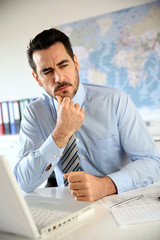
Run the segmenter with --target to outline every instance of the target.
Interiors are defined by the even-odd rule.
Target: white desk
[[[91,215],[87,217],[82,217],[76,221],[70,224],[61,230],[57,230],[56,229],[57,233],[50,236],[47,240],[60,240],[58,239],[67,240],[107,240],[105,239],[112,240],[160,240],[160,222],[155,223],[139,224],[121,228],[117,226],[115,221],[109,211],[108,211],[102,206],[97,201],[94,205],[95,212]],[[40,189],[40,188],[31,193],[34,195],[36,194],[48,197],[56,196],[57,199],[63,198],[65,199],[72,198],[69,188],[48,188]],[[13,236],[8,234],[4,234],[0,233],[0,240],[25,240],[28,239],[23,237],[17,236]]]

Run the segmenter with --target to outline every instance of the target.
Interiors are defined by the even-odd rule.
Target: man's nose
[[[63,81],[63,77],[61,73],[60,72],[55,70],[54,73],[54,77],[56,84],[58,82],[62,82]]]

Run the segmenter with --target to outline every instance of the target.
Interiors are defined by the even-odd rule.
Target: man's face
[[[61,42],[56,42],[55,44],[51,46],[47,49],[42,50],[38,50],[33,53],[33,59],[35,63],[37,73],[33,72],[33,76],[37,81],[40,86],[44,88],[44,89],[48,94],[54,98],[56,98],[56,95],[60,95],[63,99],[65,97],[69,97],[72,99],[76,93],[79,85],[79,74],[78,76],[79,68],[78,61],[75,55],[74,56],[74,63],[73,61],[66,51],[65,47],[64,46]]]

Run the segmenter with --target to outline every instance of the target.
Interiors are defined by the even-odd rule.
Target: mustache
[[[55,92],[59,90],[61,88],[65,86],[71,86],[73,85],[67,82],[63,81],[62,83],[57,83],[57,85],[55,87]]]

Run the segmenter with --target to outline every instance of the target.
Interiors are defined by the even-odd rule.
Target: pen
[[[145,195],[142,194],[140,195],[138,195],[129,199],[123,201],[113,205],[111,208],[114,208],[122,205],[133,201],[141,198]]]

